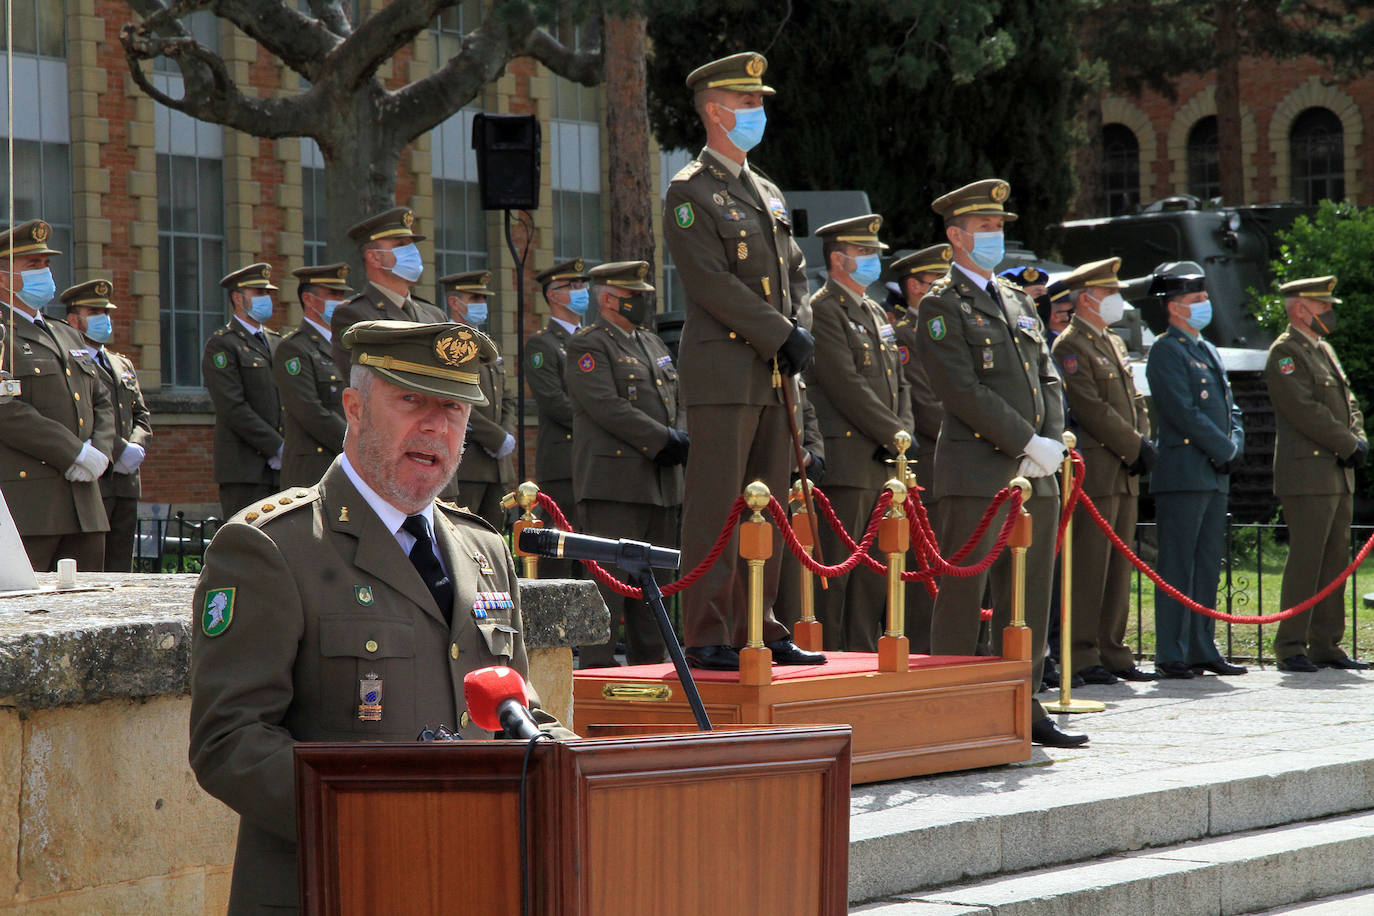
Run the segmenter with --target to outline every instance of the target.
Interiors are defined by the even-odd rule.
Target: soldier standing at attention
[[[1130,544],[1136,525],[1140,475],[1150,472],[1157,458],[1143,396],[1136,392],[1123,341],[1108,328],[1123,317],[1125,303],[1119,292],[1126,285],[1118,281],[1119,257],[1082,265],[1063,280],[1075,304],[1075,317],[1054,343],[1053,354],[1059,364],[1068,402],[1077,424],[1078,445],[1085,467],[1083,488],[1119,537]],[[1139,670],[1124,640],[1128,614],[1132,566],[1127,558],[1115,550],[1081,506],[1073,530],[1072,657],[1068,670],[1090,684],[1113,684],[1119,680],[1152,681],[1159,675]]]
[[[442,322],[446,320],[443,310],[412,293],[424,272],[422,256],[416,243],[426,238],[415,231],[415,216],[409,207],[395,207],[361,221],[349,229],[348,235],[360,248],[366,284],[362,291],[336,308],[331,321],[333,359],[338,370],[345,379],[349,376],[350,358],[341,341],[344,330],[358,321],[384,319],[426,322]]]
[[[1017,216],[1004,210],[1010,186],[998,178],[969,184],[936,200],[932,206],[943,218],[955,258],[949,273],[934,285],[920,304],[919,354],[946,412],[937,445],[935,494],[940,503],[935,526],[940,547],[952,551],[967,541],[992,497],[1017,474],[1031,479],[1033,489],[1024,506],[1034,517],[1033,541],[1026,558],[1025,618],[1032,633],[1032,685],[1041,683],[1059,506],[1056,473],[1066,451],[1061,441],[1065,421],[1060,385],[1032,300],[1015,285],[992,274],[1004,255],[1003,225]],[[933,614],[931,651],[940,654],[972,655],[977,647],[983,586],[990,580],[994,614],[991,628],[994,654],[1001,653],[1001,635],[1011,618],[1011,562],[1008,550],[982,576],[943,578]],[[1086,736],[1065,734],[1049,719],[1037,700],[1032,699],[1031,740],[1044,746],[1073,747],[1086,742]],[[982,543],[990,544],[999,525],[995,519]]]
[[[115,436],[111,452],[112,464],[100,478],[100,489],[110,527],[105,539],[104,571],[129,572],[132,568],[134,543],[137,532],[137,506],[141,491],[140,467],[152,436],[150,418],[132,361],[103,345],[112,337],[113,329],[108,310],[118,307],[108,299],[113,284],[105,279],[97,279],[65,289],[60,298],[67,308],[66,322],[83,335],[88,352],[99,367],[101,379],[108,391],[115,417]]]
[[[900,315],[893,328],[913,416],[915,443],[908,455],[916,460],[911,467],[922,490],[919,495],[930,517],[934,519],[937,503],[934,495],[935,455],[940,427],[944,417],[944,408],[932,389],[924,361],[918,357],[917,329],[919,325],[919,303],[934,283],[948,272],[953,253],[949,244],[937,244],[896,259],[889,267],[889,274],[899,286],[901,294]],[[924,582],[909,583],[906,591],[907,628],[911,652],[927,655],[930,651],[930,630],[934,601]]]
[[[746,162],[746,155],[762,139],[766,118],[762,100],[776,91],[761,81],[768,63],[762,55],[747,51],[698,67],[685,80],[708,138],[704,150],[672,179],[664,203],[665,239],[688,300],[679,353],[683,392],[696,447],[688,465],[683,520],[683,569],[694,568],[709,552],[737,496],[754,480],[762,480],[777,497],[785,493],[793,455],[781,384],[793,386],[792,404],[799,404],[793,377],[810,366],[815,342],[796,317],[807,296],[804,259],[792,235],[791,221],[779,188]],[[683,597],[683,620],[687,660],[699,668],[738,670],[738,648],[746,645],[748,622],[748,576],[733,540],[712,568]],[[779,550],[775,549],[764,574],[764,638],[777,664],[823,664],[823,654],[800,650],[773,613],[780,567]]]
[[[54,296],[55,286],[49,265],[51,256],[61,254],[47,245],[51,229],[45,221],[31,219],[0,235],[0,317],[6,336],[0,347],[1,365],[21,383],[21,395],[0,403],[0,486],[34,571],[53,571],[59,558],[75,558],[79,569],[95,571],[103,568],[105,533],[109,529],[97,480],[106,470],[114,440],[114,414],[107,390],[80,334],[61,322],[46,320],[40,311]]]
[[[527,339],[527,381],[536,401],[538,421],[535,462],[535,480],[543,491],[548,493],[571,520],[575,513],[575,497],[572,478],[573,408],[567,392],[565,378],[566,346],[588,310],[590,301],[585,265],[581,257],[553,265],[535,276],[550,311],[547,327]],[[540,559],[540,575],[544,578],[565,578],[574,575],[574,564],[570,559]]]
[[[500,353],[493,360],[478,367],[479,385],[488,404],[474,408],[469,419],[466,452],[455,476],[458,503],[481,517],[500,532],[505,526],[505,511],[501,506],[502,497],[513,489],[515,475],[510,458],[517,446],[518,419],[516,391],[507,379]],[[450,319],[482,330],[489,318],[489,298],[496,294],[489,288],[491,273],[485,269],[448,275],[439,280]]]
[[[217,329],[205,343],[201,370],[215,410],[214,471],[225,518],[277,491],[284,447],[281,401],[272,375],[272,358],[282,337],[264,324],[274,312],[270,265],[258,262],[226,275],[219,284],[228,291],[233,315],[226,326]]]
[[[1279,288],[1286,299],[1289,326],[1270,347],[1265,373],[1278,424],[1274,460],[1274,482],[1288,527],[1290,550],[1283,577],[1280,606],[1290,608],[1308,599],[1341,573],[1349,561],[1355,468],[1365,465],[1369,449],[1361,412],[1344,371],[1326,337],[1336,328],[1336,277],[1328,276],[1290,281]],[[1370,665],[1347,657],[1340,645],[1345,624],[1342,587],[1308,611],[1279,622],[1274,648],[1280,671],[1310,673],[1324,667],[1360,670]]]
[[[348,284],[348,265],[336,264],[300,268],[292,272],[298,281],[298,296],[303,312],[302,324],[282,341],[274,354],[273,373],[285,413],[285,443],[281,479],[282,487],[309,486],[317,482],[342,449],[345,425],[341,394],[348,382],[333,360],[331,318],[341,303],[353,293]]]
[[[591,269],[592,297],[598,308],[597,322],[581,329],[568,344],[567,389],[574,407],[573,469],[579,528],[590,534],[675,546],[689,440],[683,429],[686,414],[678,397],[677,373],[666,345],[657,335],[641,327],[648,315],[647,261],[605,263]],[[619,618],[625,619],[627,661],[631,666],[665,661],[666,651],[652,612],[642,600],[628,599],[597,583],[611,614],[611,637],[605,645],[580,647],[580,667],[604,667],[616,664],[613,655]]]
[[[1159,426],[1159,459],[1151,477],[1159,537],[1158,570],[1164,580],[1204,607],[1214,607],[1224,545],[1230,475],[1243,460],[1244,436],[1240,410],[1235,406],[1219,353],[1200,333],[1210,321],[1212,312],[1201,267],[1192,261],[1162,264],[1154,270],[1149,292],[1165,301],[1169,326],[1151,347],[1147,360],[1147,375]],[[1215,620],[1189,610],[1156,587],[1156,671],[1167,678],[1191,678],[1209,670],[1219,675],[1243,675],[1247,669],[1224,661],[1214,642]]]
[[[895,434],[912,429],[912,417],[895,337],[880,308],[864,291],[882,273],[878,253],[887,247],[878,238],[881,216],[871,214],[833,222],[818,229],[828,272],[826,284],[809,300],[817,356],[807,375],[829,462],[826,491],[838,518],[849,532],[863,532],[885,482],[894,475],[886,460],[895,456]],[[832,579],[830,588],[817,594],[817,617],[822,621],[825,650],[875,652],[883,621],[887,586],[886,579],[861,566],[845,576]],[[819,526],[824,557],[841,557],[848,553],[828,524]],[[876,543],[871,552],[881,560]]]

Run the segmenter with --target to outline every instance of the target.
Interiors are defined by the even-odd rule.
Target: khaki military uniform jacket
[[[137,470],[132,474],[115,473],[114,466],[131,442],[147,450],[152,436],[150,413],[143,398],[133,363],[126,357],[105,347],[103,351],[110,365],[110,371],[99,365],[101,380],[107,387],[115,414],[115,438],[110,456],[111,465],[100,479],[100,487],[103,498],[139,498],[141,494],[141,473]]]
[[[526,342],[528,366],[526,379],[536,399],[538,418],[535,465],[537,482],[572,479],[573,407],[565,386],[566,347],[571,335],[561,324],[550,318],[545,329],[531,336]],[[572,507],[561,507],[567,513]]]
[[[1085,468],[1084,490],[1092,497],[1139,493],[1138,478],[1129,474],[1126,469],[1138,459],[1142,440],[1150,436],[1149,419],[1143,396],[1136,390],[1127,361],[1126,347],[1118,336],[1109,330],[1100,331],[1076,316],[1054,342],[1052,352],[1058,364],[1070,410],[1077,423],[1078,449],[1083,456]]]
[[[109,531],[98,482],[75,483],[64,477],[87,441],[108,456],[113,449],[115,433],[114,409],[100,370],[88,352],[83,337],[64,323],[45,319],[50,335],[22,316],[13,316],[14,339],[4,344],[6,370],[13,355],[13,374],[21,383],[21,395],[8,403],[0,403],[0,489],[22,537]],[[11,318],[8,305],[0,305],[0,319],[8,329]]]
[[[665,198],[664,237],[686,294],[686,314],[678,353],[686,405],[779,404],[779,392],[772,387],[772,359],[793,328],[792,321],[806,298],[805,261],[792,236],[790,217],[779,188],[755,170],[735,178],[711,153],[705,150],[672,179]]]
[[[336,462],[317,486],[287,490],[238,514],[219,531],[207,552],[194,599],[191,677],[190,762],[203,788],[241,814],[231,897],[231,912],[255,911],[255,905],[297,905],[293,745],[299,741],[414,741],[423,726],[447,725],[469,738],[491,738],[464,717],[463,677],[473,669],[506,664],[526,675],[528,669],[515,567],[503,539],[480,518],[439,502],[434,515],[435,539],[456,589],[451,626],[406,555]],[[380,683],[380,720],[360,720],[360,687],[373,674]],[[509,595],[511,607],[483,600],[478,593]],[[540,710],[535,716],[553,730],[557,722]]]
[[[515,483],[511,456],[497,460],[493,456],[504,443],[507,435],[517,435],[517,404],[515,388],[507,378],[502,357],[498,357],[493,363],[484,363],[479,366],[480,386],[489,403],[484,407],[474,406],[470,416],[467,432],[467,446],[455,476],[458,481]]]
[[[1315,341],[1290,325],[1270,347],[1265,374],[1277,421],[1277,434],[1273,464],[1276,495],[1283,496],[1326,495],[1354,492],[1354,469],[1338,467],[1336,459],[1351,456],[1359,439],[1366,439],[1361,411],[1334,350],[1324,339]]]
[[[285,446],[282,462],[282,482],[283,486],[308,485],[317,482],[342,449],[346,424],[342,402],[342,392],[349,384],[333,361],[331,344],[320,331],[306,320],[276,348],[273,363],[273,375],[284,410]]]
[[[1063,436],[1064,416],[1059,377],[1051,359],[1032,300],[1012,284],[999,278],[997,287],[1006,311],[956,266],[932,287],[919,306],[918,355],[926,366],[932,388],[946,410],[937,445],[934,496],[992,496],[1016,474],[1025,444],[1036,434],[1057,440]],[[1034,496],[1058,495],[1055,476],[1032,480]]]
[[[910,431],[912,418],[896,342],[880,308],[868,298],[858,296],[831,279],[810,300],[816,347],[815,363],[807,373],[809,395],[815,406],[827,457],[825,485],[878,490],[893,474],[892,468],[874,455],[881,448],[886,456],[895,455],[892,442],[897,431]]]
[[[447,322],[451,320],[440,308],[422,298],[415,296],[413,290],[402,306],[398,307],[381,288],[369,281],[361,292],[337,306],[331,318],[331,348],[333,360],[343,380],[348,381],[351,365],[351,357],[342,342],[344,331],[357,322],[372,320],[396,320],[429,323]]]
[[[914,313],[908,312],[893,325],[899,356],[912,410],[914,427],[911,431],[916,440],[912,455],[917,461],[916,473],[921,486],[929,487],[933,480],[936,445],[945,410],[931,386],[924,362],[919,358]]]
[[[678,375],[666,345],[653,333],[639,328],[631,335],[601,321],[581,329],[569,342],[566,375],[567,390],[574,406],[573,481],[578,500],[601,500],[673,507],[683,501],[683,466],[661,467],[652,460],[669,441],[669,429],[685,427],[685,409],[678,396]]]
[[[235,317],[227,325],[215,331],[205,345],[202,363],[202,374],[216,412],[214,443],[214,478],[217,483],[256,483],[262,480],[268,460],[277,455],[284,442],[281,402],[272,373],[273,354],[282,339],[278,333],[264,326],[266,346]]]

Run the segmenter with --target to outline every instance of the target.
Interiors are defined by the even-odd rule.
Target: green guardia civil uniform
[[[1281,607],[1288,608],[1304,602],[1336,578],[1350,561],[1350,531],[1355,477],[1353,466],[1342,466],[1366,437],[1361,410],[1332,346],[1324,339],[1291,325],[1271,345],[1264,373],[1276,414],[1277,434],[1273,464],[1275,493],[1280,498],[1289,533],[1290,553],[1285,566],[1281,594]],[[1345,624],[1343,587],[1308,611],[1279,623],[1274,649],[1277,659],[1306,654],[1314,663],[1337,661],[1346,655],[1340,646]],[[1333,294],[1336,281],[1332,276],[1293,281],[1280,288],[1281,294],[1340,304]]]

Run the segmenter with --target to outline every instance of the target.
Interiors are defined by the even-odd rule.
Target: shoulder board
[[[460,507],[453,503],[436,499],[435,503],[436,507],[442,510],[451,520],[456,522],[460,521],[474,523],[500,537],[499,532],[488,522],[480,516],[473,513],[466,507]]]
[[[909,328],[914,327],[909,312],[896,319],[898,320],[893,324],[894,328]]]
[[[812,297],[810,301],[812,302],[816,302],[830,295],[830,289],[828,285],[823,285]]]
[[[230,326],[226,325],[217,329],[213,332],[212,337],[219,337],[228,334],[232,330]]]
[[[703,163],[698,159],[694,159],[678,171],[670,181],[683,181],[689,179],[699,172],[703,167]]]
[[[948,274],[936,280],[929,289],[929,294],[942,294],[950,285],[952,281],[952,274]]]
[[[294,510],[312,503],[320,497],[316,486],[305,488],[293,488],[279,492],[260,502],[255,502],[239,512],[230,520],[246,523],[259,528],[270,522],[280,518]]]
[[[580,327],[572,336],[575,338],[581,337],[590,333],[603,326],[590,324]]]

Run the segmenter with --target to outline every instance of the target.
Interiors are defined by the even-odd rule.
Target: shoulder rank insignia
[[[1294,361],[1292,357],[1283,357],[1278,362],[1278,367],[1281,374],[1286,375],[1292,374],[1296,368]]]
[[[206,594],[201,618],[202,630],[207,637],[217,637],[227,630],[232,620],[236,590],[233,586],[209,590]]]
[[[694,222],[694,211],[690,202],[685,202],[674,208],[675,221],[679,228],[690,228]]]
[[[934,317],[927,322],[929,334],[932,340],[938,341],[943,339],[946,335],[946,327],[943,317]]]
[[[676,181],[689,179],[704,167],[700,160],[693,160],[680,169],[673,177],[672,181]]]

